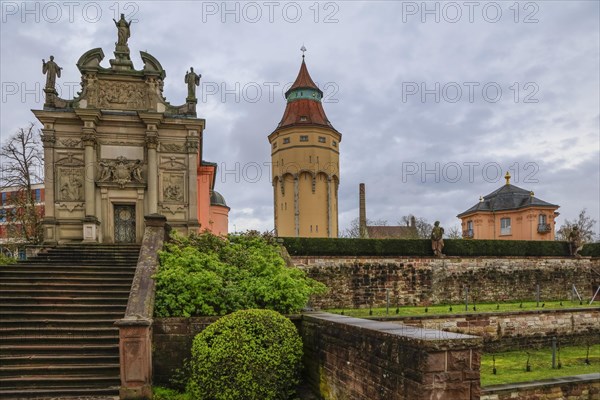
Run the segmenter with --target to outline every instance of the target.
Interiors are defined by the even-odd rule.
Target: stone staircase
[[[49,250],[24,262],[9,266],[0,266],[0,399],[32,399],[82,397],[117,396],[120,383],[119,354],[119,331],[113,324],[124,315],[139,253],[140,245],[64,245]]]

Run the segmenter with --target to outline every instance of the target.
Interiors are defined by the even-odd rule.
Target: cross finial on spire
[[[304,60],[305,54],[304,54],[307,50],[306,48],[303,44],[302,47],[300,49],[302,53],[302,57]]]

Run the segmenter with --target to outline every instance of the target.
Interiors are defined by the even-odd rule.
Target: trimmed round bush
[[[188,391],[192,399],[207,400],[254,400],[287,399],[293,394],[298,383],[302,353],[302,342],[294,324],[282,315],[272,310],[242,310],[223,317],[209,326],[195,337],[192,348],[191,373]]]

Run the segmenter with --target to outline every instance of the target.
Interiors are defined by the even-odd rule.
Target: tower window
[[[337,142],[336,141],[332,141],[332,145],[333,147],[337,147]]]
[[[318,141],[321,143],[326,143],[326,138],[321,136],[319,136]]]
[[[301,135],[300,138],[300,142],[308,142],[308,135]]]
[[[284,138],[283,141],[284,144],[289,144],[290,142],[290,138]]]

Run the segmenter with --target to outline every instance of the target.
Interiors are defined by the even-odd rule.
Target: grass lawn
[[[591,365],[586,365],[584,361],[586,357],[586,346],[563,346],[559,351],[562,368],[558,369],[552,369],[552,352],[550,348],[530,351],[530,360],[531,372],[526,372],[527,353],[523,350],[491,354],[484,354],[481,361],[481,385],[485,386],[520,382],[600,372],[600,344],[590,346],[589,360]],[[494,355],[497,374],[493,375],[493,357]]]
[[[545,310],[549,309],[556,310],[572,308],[599,307],[597,301],[591,306],[585,301],[580,304],[580,302],[562,301],[540,301],[539,308],[534,300],[533,302],[489,303],[477,304],[469,304],[468,311],[465,311],[465,304],[422,306],[410,306],[394,307],[390,306],[388,315],[385,307],[381,308],[339,309],[327,309],[323,311],[339,314],[343,312],[344,315],[356,317],[367,317],[371,316],[375,317],[396,316],[420,316],[440,314],[471,314],[485,312],[505,312],[535,310]]]

